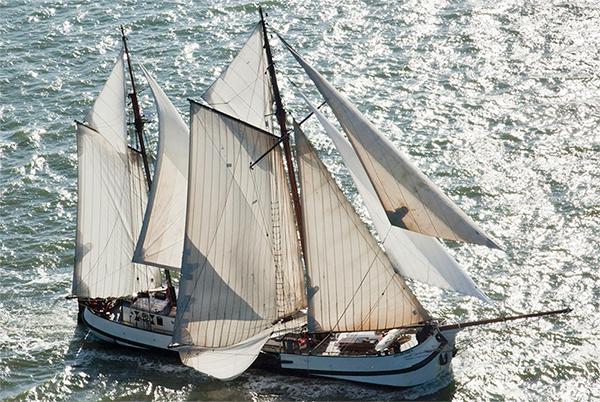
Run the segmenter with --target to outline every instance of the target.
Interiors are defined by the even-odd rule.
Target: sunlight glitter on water
[[[76,323],[76,306],[63,298],[70,292],[74,234],[76,161],[73,119],[82,118],[94,99],[120,46],[117,25],[125,24],[137,59],[145,64],[185,116],[187,97],[197,98],[237,51],[258,17],[253,3],[181,2],[153,7],[131,0],[116,5],[100,1],[79,3],[22,1],[0,2],[0,95],[0,370],[0,399],[215,399],[317,399],[434,399],[585,400],[600,398],[600,352],[597,346],[600,335],[598,256],[600,233],[600,134],[598,127],[600,8],[594,2],[498,2],[491,4],[437,1],[384,2],[290,1],[265,4],[272,25],[388,135],[396,145],[504,246],[505,252],[449,244],[450,251],[494,302],[488,306],[466,297],[413,284],[431,313],[455,321],[571,305],[576,310],[568,316],[492,326],[461,333],[452,377],[416,390],[392,391],[326,380],[296,378],[251,371],[229,385],[210,380],[168,359],[112,349],[90,339]],[[321,98],[273,37],[277,67],[286,104],[295,116],[304,116],[307,110],[283,76],[297,83],[316,104]],[[350,182],[348,174],[327,138],[314,123],[307,123],[307,132],[341,184]],[[149,116],[154,112],[147,92],[142,99]]]

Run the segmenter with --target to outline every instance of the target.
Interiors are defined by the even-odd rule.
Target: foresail
[[[433,183],[420,171],[384,136],[367,120],[363,114],[330,84],[312,67],[288,45],[288,48],[307,73],[325,99],[348,136],[352,145],[371,181],[391,223],[396,226],[427,235],[445,239],[484,245],[494,248],[498,248],[495,242],[488,236]]]
[[[267,61],[264,49],[264,42],[261,23],[259,22],[238,54],[224,71],[202,96],[205,101],[214,108],[262,129],[271,132],[271,121],[273,100],[267,70]]]
[[[305,257],[309,277],[308,304],[308,318],[309,330],[318,332],[331,331],[340,332],[384,329],[401,327],[425,321],[429,316],[400,276],[394,270],[390,261],[337,185],[296,123],[294,126],[297,148],[306,244]]]
[[[171,269],[180,270],[184,237],[187,188],[189,133],[188,127],[164,92],[146,70],[142,67],[151,89],[156,103],[159,122],[159,139],[155,174],[144,219],[142,228],[133,258],[135,262]]]
[[[360,195],[394,267],[402,276],[445,289],[449,289],[479,298],[487,301],[485,294],[475,285],[471,279],[445,250],[438,240],[433,238],[399,228],[391,225],[372,185],[361,163],[349,142],[343,136],[329,121],[301,92],[301,96],[315,115],[336,147],[351,175]]]
[[[278,178],[278,150],[263,159],[250,170],[250,164],[277,142],[276,137],[215,110],[191,102],[190,167],[186,232],[174,342],[194,348],[215,349],[233,347],[272,329],[278,319],[292,307],[278,308],[277,261],[285,261],[285,266],[280,272],[284,283],[302,279],[297,272],[294,279],[284,277],[293,269],[300,271],[297,243],[283,239],[285,235],[275,233],[277,227],[283,228],[291,223],[281,209],[280,191],[273,187]],[[291,290],[303,288],[297,285],[287,285],[291,301],[288,305],[301,306],[303,295]]]

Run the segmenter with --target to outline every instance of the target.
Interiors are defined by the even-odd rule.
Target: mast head
[[[260,22],[265,28],[266,24],[264,18],[267,14],[263,12],[262,6],[259,5],[258,8],[259,13],[260,17]]]

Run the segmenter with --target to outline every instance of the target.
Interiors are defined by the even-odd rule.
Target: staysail
[[[187,185],[189,134],[187,125],[166,95],[150,74],[142,67],[155,99],[159,121],[159,139],[155,174],[142,227],[133,258],[134,262],[165,268],[179,270],[181,263],[184,237]]]
[[[214,108],[248,123],[254,126],[271,132],[271,120],[273,100],[267,70],[267,61],[264,49],[265,44],[262,34],[262,26],[259,22],[238,54],[217,79],[201,97]]]
[[[386,254],[376,241],[328,172],[299,126],[295,123],[296,146],[300,180],[306,244],[305,257],[308,274],[308,314],[309,332],[343,332],[397,328],[425,321],[430,317],[394,269]]]
[[[417,168],[384,136],[370,123],[362,113],[330,84],[292,48],[284,41],[290,51],[303,68],[327,102],[349,138],[352,145],[371,181],[391,223],[396,226],[434,237],[483,245],[494,248],[498,248],[495,242],[487,235],[430,180]]]
[[[361,197],[393,265],[402,276],[417,280],[440,288],[452,290],[479,298],[485,301],[487,297],[444,249],[438,240],[433,238],[399,228],[390,224],[389,220],[365,171],[359,159],[351,145],[343,136],[315,106],[300,92],[302,97],[323,127],[339,152],[355,183]]]
[[[132,263],[131,258],[142,222],[143,210],[146,204],[146,186],[139,155],[128,149],[126,139],[125,106],[125,85],[123,56],[121,52],[106,83],[86,118],[88,124],[77,124],[78,171],[78,193],[77,232],[73,286],[73,294],[81,298],[100,298],[130,295],[161,285],[159,270]]]
[[[288,192],[277,188],[279,183],[285,182],[279,147],[251,169],[250,164],[276,143],[277,137],[214,109],[192,102],[190,112],[190,161],[186,231],[174,342],[186,346],[186,350],[180,352],[184,362],[208,374],[216,376],[216,372],[207,372],[200,358],[193,359],[201,353],[218,353],[243,349],[248,354],[248,340],[258,337],[266,341],[265,335],[277,320],[305,305],[300,259],[296,241],[287,238],[283,229],[292,225],[290,210],[282,207],[288,201]],[[225,373],[219,371],[218,378],[229,379],[241,374],[247,367],[234,365]],[[280,307],[278,289],[284,289],[286,303]],[[258,354],[260,348],[253,342],[252,350]]]

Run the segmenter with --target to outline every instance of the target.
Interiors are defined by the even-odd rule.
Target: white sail
[[[488,301],[486,295],[475,285],[471,279],[445,250],[438,240],[391,225],[364,168],[349,142],[309,100],[300,92],[301,96],[315,115],[338,150],[356,185],[358,191],[373,222],[374,226],[380,237],[385,249],[397,271],[403,276],[445,289],[453,290]]]
[[[214,108],[262,129],[271,132],[271,120],[273,99],[267,70],[268,66],[264,46],[264,42],[261,23],[259,21],[249,38],[236,57],[202,96],[205,101]]]
[[[286,44],[291,52],[304,69],[325,99],[348,136],[361,162],[371,181],[391,223],[396,226],[427,235],[445,239],[484,245],[494,248],[498,248],[495,242],[488,236],[433,183],[419,170],[384,136],[367,120],[363,114],[330,84],[311,66]]]
[[[141,225],[143,210],[146,204],[146,187],[139,156],[128,149],[126,141],[124,68],[122,52],[108,80],[87,117],[90,126],[78,123],[77,132],[78,158],[78,196],[77,231],[73,294],[83,298],[96,298],[115,297],[134,294],[139,291],[156,287],[161,283],[159,270],[131,263],[131,258]]]
[[[289,214],[280,213],[282,204],[290,201],[275,198],[281,191],[275,189],[281,162],[278,147],[250,170],[250,164],[276,143],[277,137],[217,111],[198,104],[191,103],[190,162],[186,232],[174,342],[198,348],[222,349],[241,344],[271,328],[278,318],[288,314],[291,306],[303,306],[304,293],[291,290],[303,288],[290,282],[302,280],[296,242],[277,240],[276,231],[294,223],[288,221]],[[288,290],[286,308],[279,308],[277,282],[279,274],[281,288]],[[233,377],[238,374],[233,368],[223,377]],[[289,266],[279,267],[277,261],[288,261]]]
[[[122,49],[114,66],[100,93],[96,99],[93,106],[88,113],[85,120],[89,125],[102,134],[110,144],[118,144],[125,143],[126,139],[125,88],[124,53]]]
[[[272,212],[273,231],[272,238],[276,273],[278,317],[282,317],[292,315],[307,306],[305,282],[300,253],[300,246],[289,185],[287,178],[287,172],[284,167],[282,149],[278,147],[271,151],[273,173],[272,188],[272,195],[273,199]]]
[[[390,261],[337,185],[296,123],[295,126],[296,144],[300,180],[306,245],[305,258],[309,278],[308,301],[308,316],[309,330],[319,332],[329,331],[344,332],[395,328],[418,323],[428,319],[428,315],[402,279],[394,270]]]
[[[223,381],[233,380],[249,368],[256,358],[264,345],[269,338],[271,333],[270,331],[264,331],[257,335],[236,345],[221,348],[205,349],[200,348],[181,351],[180,354],[181,361],[186,365],[192,367],[201,372]]]
[[[146,70],[142,67],[151,89],[156,103],[159,121],[159,140],[155,173],[142,228],[133,258],[134,262],[165,268],[179,270],[181,264],[185,225],[189,136],[187,125],[161,88]]]

